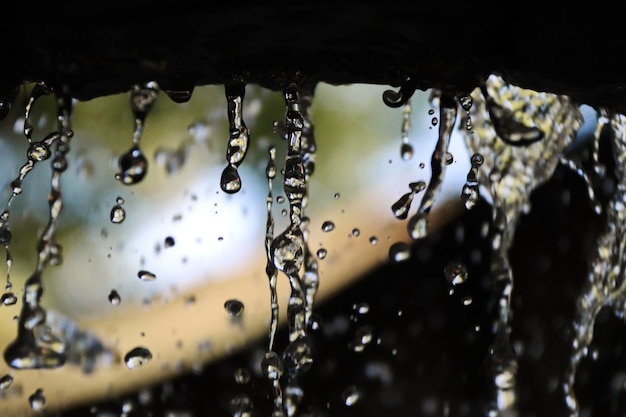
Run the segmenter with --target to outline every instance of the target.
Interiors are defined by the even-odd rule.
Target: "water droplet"
[[[370,308],[369,304],[366,302],[361,302],[353,305],[353,311],[354,309],[357,313],[358,314],[363,315],[368,313]]]
[[[110,214],[110,221],[115,224],[120,224],[124,221],[126,217],[126,213],[124,208],[119,204],[117,204],[112,207]]]
[[[243,313],[244,309],[244,305],[240,300],[234,299],[229,299],[224,303],[224,307],[228,313],[231,318],[240,317]]]
[[[334,222],[330,221],[324,221],[322,225],[321,230],[324,232],[329,232],[335,229],[335,225]]]
[[[139,147],[135,145],[128,151],[119,158],[119,164],[120,172],[115,175],[116,179],[126,185],[131,185],[136,184],[143,180],[147,172],[148,165],[148,161]]]
[[[234,376],[236,383],[241,384],[245,384],[251,381],[251,375],[250,371],[246,368],[239,367],[241,368],[237,368],[234,372]]]
[[[352,236],[356,237],[360,236],[360,229],[358,228],[353,228],[352,232]]]
[[[46,404],[46,399],[43,393],[43,389],[37,389],[34,393],[29,396],[29,402],[30,406],[33,411],[40,411],[44,409]]]
[[[467,281],[468,274],[467,267],[463,263],[454,261],[447,264],[444,269],[444,275],[448,283],[454,286],[459,285]]]
[[[16,295],[12,292],[5,292],[0,298],[0,304],[7,306],[15,305],[16,304],[18,299]]]
[[[288,375],[292,376],[303,373],[309,370],[313,363],[313,359],[310,345],[307,338],[301,337],[287,344],[287,346],[283,354],[283,365]]]
[[[0,390],[7,390],[12,384],[14,379],[13,378],[10,374],[6,374],[1,377],[0,378]]]
[[[355,405],[360,399],[361,393],[357,386],[351,385],[344,389],[341,395],[342,400],[345,405],[349,407]]]
[[[152,359],[152,354],[147,348],[139,346],[132,349],[125,355],[124,359],[126,366],[130,369],[136,369],[141,367],[149,363]]]
[[[117,306],[118,305],[121,303],[121,298],[119,294],[116,290],[112,289],[108,296],[108,299],[111,305]]]
[[[227,193],[232,194],[237,193],[241,188],[241,179],[236,166],[229,163],[224,169],[221,176],[220,182],[220,186],[223,191]]]
[[[323,259],[327,256],[328,252],[327,251],[325,248],[321,248],[319,249],[318,249],[316,254],[317,254],[318,259],[322,260]]]
[[[369,241],[372,246],[376,246],[378,243],[378,238],[375,236],[371,236],[369,239]]]
[[[164,247],[167,248],[173,247],[175,245],[175,241],[173,237],[169,236],[167,236],[164,241]]]
[[[27,152],[28,159],[34,161],[38,162],[46,160],[50,157],[50,151],[46,143],[42,142],[33,142],[30,146]]]
[[[393,244],[392,244],[389,250],[389,257],[391,261],[396,262],[401,262],[405,261],[409,259],[411,255],[411,250],[410,245],[404,242],[398,242]]]
[[[143,281],[153,281],[156,279],[156,275],[153,273],[149,271],[145,270],[140,270],[137,275],[138,275],[138,278]]]
[[[273,352],[266,352],[266,353],[261,363],[261,369],[263,374],[267,379],[272,380],[279,380],[283,373],[283,363],[282,359],[278,355],[278,354],[272,351]]]
[[[229,410],[232,417],[252,417],[253,413],[253,404],[251,400],[247,395],[243,394],[238,394],[231,399],[229,403]]]

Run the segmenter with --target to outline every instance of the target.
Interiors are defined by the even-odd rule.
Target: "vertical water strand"
[[[134,125],[131,148],[119,158],[118,162],[120,170],[115,176],[117,180],[126,185],[132,185],[142,181],[147,172],[148,166],[148,162],[140,147],[141,138],[143,133],[147,116],[153,107],[160,91],[157,82],[151,81],[141,85],[134,85],[130,93],[130,105],[134,118]]]
[[[30,122],[32,107],[39,98],[44,95],[50,94],[52,91],[44,82],[38,82],[32,89],[24,109],[24,134],[28,140],[29,146],[27,153],[27,161],[20,169],[17,178],[11,182],[11,193],[5,209],[0,216],[0,243],[4,246],[6,254],[6,276],[5,291],[0,299],[0,303],[4,305],[14,305],[17,301],[17,296],[12,292],[11,271],[13,260],[10,248],[10,243],[12,235],[9,226],[10,208],[14,198],[22,192],[22,184],[24,179],[33,168],[36,163],[49,158],[50,154],[49,150],[52,143],[61,136],[57,131],[49,134],[42,140],[32,144],[32,137],[33,127]]]
[[[60,215],[63,208],[63,202],[61,186],[61,177],[67,166],[66,156],[70,149],[70,141],[73,135],[70,125],[72,102],[64,88],[56,92],[58,129],[60,133],[52,161],[52,170],[50,191],[48,196],[49,212],[48,222],[37,242],[37,261],[35,270],[25,283],[24,288],[23,303],[18,322],[18,331],[17,338],[5,349],[4,358],[8,365],[14,368],[23,369],[55,368],[63,365],[66,361],[64,341],[51,333],[46,324],[46,312],[41,305],[41,299],[44,289],[42,278],[45,267],[49,264],[58,265],[61,261],[61,247],[54,239]]]
[[[592,149],[592,153],[591,155],[593,164],[593,168],[596,174],[603,177],[605,169],[604,165],[599,162],[599,141],[600,135],[604,127],[609,124],[608,116],[608,112],[605,108],[601,108],[596,111],[597,122],[596,123],[596,127],[593,134]]]
[[[494,340],[489,349],[490,361],[490,371],[493,383],[494,395],[494,402],[490,407],[490,413],[499,416],[516,416],[516,404],[517,400],[516,383],[518,366],[516,355],[510,340],[511,300],[513,288],[513,276],[509,261],[508,255],[515,228],[501,204],[494,204],[491,241],[492,245],[491,263],[490,267],[491,281],[497,301],[497,316]],[[492,195],[499,197],[492,188]]]
[[[291,288],[288,309],[289,340],[292,342],[306,335],[304,312],[305,297],[299,273],[304,261],[304,238],[301,227],[302,219],[302,202],[306,192],[306,176],[301,153],[301,139],[303,124],[303,118],[301,113],[295,84],[291,84],[284,91],[284,97],[286,104],[286,123],[288,148],[284,168],[283,188],[289,204],[289,224],[283,232],[273,240],[271,249],[274,266],[288,277]]]
[[[243,162],[248,149],[250,140],[249,131],[243,119],[243,103],[245,92],[245,83],[225,84],[225,92],[227,100],[229,125],[229,137],[226,154],[227,165],[223,171],[220,182],[221,189],[225,192],[231,194],[238,192],[241,188],[241,179],[238,170],[239,165]]]
[[[472,155],[470,160],[471,166],[468,172],[465,183],[462,189],[461,196],[465,207],[469,210],[475,207],[479,200],[479,189],[478,174],[480,166],[483,164],[484,160],[483,156],[479,152]]]
[[[30,92],[29,97],[25,106],[24,119],[24,123],[23,132],[29,143],[32,141],[32,137],[33,127],[31,121],[31,113],[32,107],[37,100],[41,97],[48,94],[52,93],[52,89],[48,85],[43,82],[37,82],[33,87]]]
[[[600,110],[604,117],[599,117],[596,140],[600,137],[599,133],[604,127],[609,126],[610,142],[615,162],[614,176],[616,186],[613,194],[606,206],[606,222],[604,230],[597,240],[594,253],[591,258],[589,273],[576,303],[576,314],[573,324],[572,350],[569,368],[565,376],[564,391],[566,404],[572,416],[578,416],[579,407],[574,388],[577,368],[581,360],[587,353],[593,338],[595,320],[602,307],[610,306],[619,317],[624,317],[624,304],[626,300],[626,282],[624,276],[626,257],[626,140],[625,136],[626,116],[615,114],[609,117],[605,110]]]
[[[299,99],[300,105],[300,109],[303,119],[303,125],[301,139],[301,154],[304,167],[306,184],[308,184],[315,169],[315,162],[317,146],[314,133],[314,127],[312,119],[311,109],[316,83],[307,83],[300,86],[300,94]],[[309,200],[309,189],[307,185],[302,202],[302,222],[301,226],[304,238],[304,261],[303,284],[305,295],[305,321],[308,327],[313,311],[313,307],[316,294],[319,287],[319,283],[318,262],[316,256],[311,251],[308,243],[310,218],[304,214]]]
[[[283,90],[286,107],[285,122],[286,128],[287,152],[284,169],[283,189],[288,200],[290,209],[289,224],[283,232],[272,241],[271,252],[274,267],[285,274],[288,278],[291,290],[287,308],[287,318],[289,343],[283,352],[282,363],[287,379],[289,397],[282,400],[282,410],[275,409],[275,415],[294,415],[300,397],[291,395],[299,389],[296,380],[299,375],[308,369],[311,363],[311,349],[307,338],[306,317],[306,297],[300,273],[305,261],[305,237],[302,230],[303,216],[303,201],[307,194],[307,176],[303,157],[302,134],[304,126],[304,118],[301,112],[296,84],[291,84]],[[279,403],[275,400],[275,406]]]
[[[490,276],[494,297],[498,302],[496,306],[496,325],[494,339],[489,350],[490,367],[493,395],[488,411],[490,415],[513,416],[517,414],[516,403],[517,360],[510,339],[510,325],[512,313],[511,301],[514,279],[509,263],[508,254],[512,244],[519,216],[530,208],[530,196],[536,187],[551,178],[564,150],[573,141],[582,122],[582,116],[578,108],[568,97],[532,91],[511,86],[500,77],[490,76],[483,85],[475,92],[483,97],[475,101],[471,109],[473,132],[463,131],[470,153],[482,155],[483,163],[479,166],[477,179],[480,187],[489,194],[493,214],[490,234],[492,245]]]
[[[402,159],[406,161],[411,159],[413,156],[414,150],[409,138],[410,134],[412,106],[411,105],[411,98],[403,106],[402,116],[401,135],[401,141],[400,154]]]
[[[410,218],[407,226],[410,236],[414,239],[420,239],[426,237],[428,233],[428,215],[431,210],[444,177],[446,165],[445,156],[447,154],[452,132],[456,123],[457,111],[457,103],[455,97],[444,93],[439,97],[440,117],[438,139],[431,158],[431,177],[422,197],[417,213]]]
[[[276,155],[276,150],[274,146],[270,146],[269,151],[269,159],[267,164],[265,173],[268,180],[268,193],[266,201],[267,211],[265,246],[267,259],[266,270],[269,281],[270,291],[270,305],[271,311],[268,346],[268,352],[272,352],[274,347],[274,343],[279,317],[279,308],[277,292],[277,284],[278,272],[273,261],[271,251],[271,247],[274,237],[274,222],[272,213],[273,203],[273,181],[277,174]]]

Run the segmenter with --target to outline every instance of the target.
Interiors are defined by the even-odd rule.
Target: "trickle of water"
[[[8,374],[6,374],[1,377],[0,378],[0,390],[5,390],[9,389],[12,384],[14,379],[13,379],[12,375]]]
[[[134,348],[125,354],[124,361],[126,365],[129,369],[137,369],[149,363],[152,359],[152,354],[147,348],[139,346]]]
[[[148,162],[140,148],[141,139],[144,129],[147,116],[153,107],[160,91],[158,84],[154,80],[142,85],[134,85],[130,93],[130,105],[134,118],[134,127],[132,139],[133,144],[130,149],[119,158],[119,165],[120,171],[114,176],[117,180],[126,185],[132,185],[142,181],[147,172]]]
[[[431,157],[431,177],[419,206],[418,211],[414,216],[409,219],[407,226],[410,236],[414,239],[420,239],[425,237],[428,233],[428,221],[427,217],[435,201],[436,196],[444,177],[446,164],[445,156],[448,152],[449,144],[452,132],[456,122],[457,112],[457,106],[456,99],[452,96],[443,94],[438,100],[440,104],[440,116],[441,122],[439,128],[439,133],[437,143]]]
[[[478,202],[479,198],[479,191],[478,172],[481,165],[483,164],[484,160],[483,156],[479,153],[475,153],[471,158],[471,166],[466,178],[466,182],[462,189],[461,197],[467,210],[474,208]]]
[[[551,178],[564,150],[575,138],[582,121],[580,110],[568,97],[526,90],[507,84],[502,78],[492,75],[474,93],[484,98],[473,102],[465,117],[472,120],[473,132],[462,129],[470,154],[482,156],[483,164],[472,163],[472,171],[475,166],[477,175],[469,174],[488,195],[493,213],[489,233],[492,249],[490,265],[490,279],[495,295],[498,299],[494,341],[490,349],[491,373],[493,393],[491,413],[499,414],[515,413],[517,397],[516,386],[517,360],[510,340],[511,296],[513,289],[513,277],[508,258],[519,216],[530,207],[530,196],[536,187]]]
[[[24,117],[24,134],[30,144],[32,138],[33,126],[31,122],[31,115],[32,107],[39,98],[45,95],[48,95],[52,93],[52,89],[48,85],[43,82],[37,82],[33,87],[30,92],[29,97],[25,106]]]
[[[121,303],[121,297],[118,292],[114,289],[112,290],[111,290],[108,296],[108,299],[111,305],[117,306],[118,305]]]
[[[140,270],[137,275],[140,280],[148,282],[153,281],[156,279],[156,274],[146,270]]]
[[[411,100],[409,99],[403,107],[401,135],[401,139],[402,141],[400,151],[401,158],[406,161],[411,159],[413,157],[414,151],[412,144],[410,142],[409,136],[410,134],[411,120],[410,120],[412,111]]]
[[[413,182],[409,184],[410,192],[406,193],[399,198],[391,207],[392,212],[395,218],[402,220],[406,219],[408,217],[408,213],[413,200],[416,193],[423,191],[426,187],[426,183],[422,181],[417,182]]]
[[[40,411],[44,409],[46,404],[46,399],[45,397],[42,389],[37,389],[34,393],[30,395],[28,399],[30,406],[33,411]]]
[[[243,161],[248,150],[250,139],[249,131],[243,119],[243,102],[245,94],[245,83],[240,82],[225,85],[225,91],[228,107],[229,130],[230,134],[227,145],[226,155],[227,165],[223,171],[220,183],[221,189],[225,192],[230,194],[238,192],[241,188],[241,179],[238,172],[238,168]]]
[[[7,346],[4,352],[4,359],[9,366],[18,369],[58,368],[66,362],[65,343],[49,331],[49,327],[45,325],[46,313],[40,303],[43,292],[42,274],[48,264],[57,265],[61,263],[61,247],[54,238],[63,205],[61,186],[61,177],[67,166],[66,156],[70,148],[70,141],[73,136],[73,132],[70,127],[72,108],[72,101],[65,88],[61,87],[56,93],[58,131],[47,135],[43,140],[45,147],[49,149],[52,144],[56,145],[52,162],[52,173],[48,198],[49,213],[48,222],[39,237],[37,245],[37,261],[35,270],[25,283],[16,339]],[[47,152],[42,152],[37,144],[29,160],[33,165],[38,158],[47,157]],[[10,200],[15,197],[15,184],[12,184],[14,191],[1,218],[3,228],[8,218]],[[22,168],[18,179],[20,183],[32,166],[26,170]],[[11,268],[10,256],[7,256],[7,268]],[[7,275],[7,287],[11,286]]]
[[[240,300],[236,299],[229,299],[224,303],[224,307],[230,317],[235,318],[240,317],[243,313],[244,309],[244,305]]]

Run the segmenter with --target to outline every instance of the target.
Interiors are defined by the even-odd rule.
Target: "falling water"
[[[125,185],[132,185],[138,183],[143,180],[147,172],[148,166],[148,162],[140,147],[141,138],[144,130],[146,118],[153,107],[160,91],[157,83],[152,81],[142,85],[134,85],[130,93],[130,105],[134,118],[134,125],[131,148],[119,158],[119,166],[120,170],[114,177]]]
[[[243,119],[243,103],[245,92],[245,83],[239,82],[232,84],[226,84],[225,91],[228,107],[229,133],[230,135],[228,140],[226,154],[227,165],[223,171],[220,182],[221,189],[225,192],[230,194],[237,193],[241,188],[241,180],[238,169],[244,159],[248,149],[250,140],[250,136],[249,131]]]
[[[607,132],[615,163],[614,173],[616,186],[612,196],[606,207],[606,224],[604,230],[597,240],[587,277],[576,304],[577,310],[573,326],[572,355],[564,386],[565,397],[572,416],[577,416],[579,412],[578,402],[574,390],[576,371],[581,360],[587,353],[593,338],[594,326],[598,314],[603,307],[610,307],[618,317],[624,318],[626,302],[626,283],[623,263],[626,258],[626,132],[626,116],[618,114],[612,114],[601,108],[598,112],[598,123],[594,138],[597,143],[602,132]],[[599,162],[595,156],[594,163]]]
[[[403,108],[401,132],[401,140],[400,155],[403,160],[409,160],[413,157],[414,150],[409,138],[410,137],[411,119],[412,108],[411,104],[411,100],[408,100],[406,104],[404,104]]]
[[[72,101],[64,87],[56,91],[58,130],[54,155],[52,162],[52,173],[50,191],[48,196],[49,212],[48,222],[40,236],[37,245],[37,263],[34,271],[24,284],[23,303],[18,322],[18,331],[16,339],[8,345],[4,353],[5,361],[12,367],[20,369],[45,368],[55,368],[63,365],[66,359],[64,341],[52,334],[46,324],[46,312],[40,304],[43,289],[42,276],[45,268],[48,264],[57,265],[61,263],[61,246],[56,242],[54,237],[63,207],[63,198],[61,188],[61,178],[67,167],[66,156],[70,149],[70,140],[73,135],[70,124]],[[45,151],[37,151],[36,154],[47,158],[50,152],[46,147]]]
[[[428,215],[432,208],[444,177],[445,171],[447,164],[445,156],[447,155],[452,132],[455,126],[457,115],[457,103],[454,96],[442,94],[436,101],[439,101],[440,109],[439,133],[437,143],[431,158],[431,177],[418,208],[418,212],[409,219],[407,226],[410,236],[414,239],[421,239],[426,237],[428,233]]]
[[[471,117],[472,132],[462,129],[471,155],[481,155],[480,164],[472,161],[471,184],[476,190],[475,179],[481,189],[485,190],[493,211],[491,230],[492,253],[490,271],[493,290],[498,300],[494,340],[489,352],[493,385],[493,400],[490,413],[505,416],[516,416],[516,384],[517,364],[516,355],[510,341],[511,295],[513,288],[513,274],[509,264],[508,253],[512,245],[515,229],[520,215],[530,210],[530,197],[533,190],[551,177],[562,156],[564,148],[572,142],[582,122],[580,111],[567,97],[525,90],[508,84],[501,78],[493,75],[486,80],[485,84],[472,93],[476,99],[465,117]]]
[[[458,104],[465,112],[461,130],[471,155],[469,172],[459,197],[467,209],[474,208],[482,196],[492,205],[492,219],[489,231],[491,245],[490,282],[497,301],[493,340],[488,352],[492,395],[488,415],[517,416],[517,356],[510,339],[512,312],[511,297],[514,279],[508,256],[520,216],[530,210],[530,193],[538,186],[549,179],[560,162],[575,172],[588,184],[588,195],[600,214],[600,207],[586,172],[562,152],[571,143],[581,123],[580,111],[567,97],[529,91],[509,85],[499,77],[493,76],[470,94],[455,97],[435,90],[432,101],[439,106],[437,143],[432,153],[430,181],[409,183],[410,190],[391,206],[396,219],[406,219],[415,194],[425,191],[417,212],[408,222],[408,233],[414,240],[428,237],[428,219],[450,159],[448,148],[457,117]],[[272,183],[278,172],[275,147],[270,147],[266,171],[268,186],[265,246],[271,310],[268,348],[261,365],[264,375],[273,385],[274,415],[295,415],[304,394],[296,379],[312,365],[311,347],[307,338],[319,279],[317,259],[308,249],[309,220],[305,213],[308,200],[308,183],[314,170],[316,147],[310,110],[315,85],[290,85],[284,89],[287,154],[285,160],[283,188],[289,204],[289,224],[279,236],[274,236]],[[22,191],[23,181],[36,164],[53,156],[49,220],[39,239],[37,247],[38,261],[34,272],[26,282],[16,340],[5,350],[5,359],[12,368],[56,368],[65,362],[64,343],[45,328],[46,312],[39,303],[43,292],[42,276],[46,265],[61,263],[61,246],[53,239],[63,204],[60,179],[67,166],[66,156],[73,133],[70,128],[71,99],[62,91],[57,91],[40,82],[33,88],[25,109],[24,133],[30,144],[26,162],[11,185],[12,193],[0,220],[0,240],[7,252],[7,291],[2,297],[3,304],[14,304],[18,299],[9,295],[11,288],[9,274],[12,262],[9,250],[11,235],[8,223],[11,203]],[[570,365],[564,387],[564,398],[573,417],[579,413],[574,387],[577,367],[592,341],[594,324],[601,307],[608,306],[623,318],[626,295],[622,263],[625,258],[626,142],[624,135],[626,117],[599,109],[593,156],[595,173],[603,172],[597,153],[597,142],[601,133],[608,130],[615,161],[616,190],[606,209],[607,229],[599,238],[585,287],[578,298]],[[245,87],[243,83],[226,87],[230,134],[226,154],[228,164],[219,183],[224,192],[235,193],[242,187],[238,169],[249,146],[249,132],[243,121],[242,110]],[[147,173],[147,161],[139,147],[146,116],[152,107],[159,91],[157,84],[152,82],[132,88],[131,101],[135,124],[132,148],[119,159],[120,171],[115,178],[128,185],[141,181]],[[29,116],[34,104],[41,95],[57,93],[59,128],[36,143],[32,141],[33,128]],[[287,308],[288,342],[281,356],[275,350],[279,306],[276,288],[279,272],[287,276],[291,291]],[[451,287],[465,283],[468,277],[466,265],[452,260],[443,272]],[[124,361],[129,369],[139,368],[150,362],[152,354],[147,348],[139,346],[127,352]],[[407,101],[403,109],[402,142],[401,156],[406,160],[413,151],[408,142],[411,108]],[[231,412],[243,415],[252,411],[249,397],[237,396],[230,401]],[[351,384],[341,396],[346,406],[355,406],[365,394]],[[410,245],[397,243],[390,247],[390,257],[397,262],[409,259]],[[372,340],[370,328],[361,327],[352,346],[357,351]],[[243,303],[232,298],[223,305],[232,318],[243,314]],[[124,221],[123,199],[118,198],[110,216],[113,224]],[[143,269],[136,274],[142,281],[153,281],[157,275]],[[8,389],[14,378],[8,374],[0,378],[0,389]],[[122,298],[112,289],[108,299],[112,305],[118,305]],[[40,391],[37,401],[33,409],[43,406],[45,399]],[[334,229],[331,222],[322,226],[326,232]],[[372,235],[370,242],[374,246],[379,239]]]

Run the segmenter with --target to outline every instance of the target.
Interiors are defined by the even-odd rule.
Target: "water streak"
[[[238,168],[243,161],[248,150],[250,139],[249,131],[243,119],[243,102],[245,94],[245,83],[228,84],[225,87],[225,91],[228,107],[229,130],[230,134],[227,145],[226,155],[227,165],[223,171],[220,183],[221,189],[225,192],[230,194],[237,193],[241,188],[241,179],[238,170]]]
[[[445,171],[447,164],[445,158],[448,151],[451,135],[455,125],[457,116],[457,103],[455,97],[450,95],[443,94],[435,99],[440,105],[440,118],[439,131],[437,143],[431,157],[431,177],[426,188],[418,209],[418,212],[409,219],[407,226],[409,234],[413,239],[421,239],[426,237],[428,233],[428,215],[432,208],[444,177]]]
[[[593,338],[595,320],[603,307],[609,307],[619,317],[624,317],[626,301],[626,282],[624,275],[626,254],[626,116],[608,113],[605,109],[599,109],[598,114],[598,124],[595,139],[599,140],[599,132],[607,127],[610,144],[615,161],[615,167],[613,171],[616,187],[605,209],[606,219],[605,229],[597,239],[588,274],[582,290],[576,301],[576,314],[573,324],[572,353],[564,387],[565,400],[572,416],[578,416],[579,407],[574,388],[576,373],[579,363],[586,354]]]
[[[508,257],[519,216],[530,209],[530,197],[534,189],[551,177],[562,156],[562,152],[574,139],[582,123],[582,116],[578,107],[573,104],[568,97],[522,89],[508,84],[501,78],[493,75],[488,78],[483,86],[472,93],[483,100],[476,100],[467,116],[472,118],[473,133],[463,132],[471,154],[481,154],[484,162],[479,166],[477,174],[478,186],[486,191],[491,202],[493,213],[490,235],[492,246],[490,273],[494,294],[497,298],[495,335],[490,351],[493,398],[489,413],[505,416],[516,416],[517,393],[516,389],[517,359],[510,340],[510,324],[512,316],[511,299],[513,288],[513,276]]]
[[[65,88],[56,91],[58,130],[61,134],[55,142],[56,146],[52,163],[52,172],[50,190],[48,197],[49,209],[49,215],[48,222],[40,236],[37,245],[37,263],[34,271],[24,284],[23,303],[18,322],[18,330],[16,339],[8,345],[4,353],[5,360],[9,366],[19,369],[55,368],[63,365],[66,361],[65,344],[62,339],[52,334],[46,324],[46,312],[40,303],[44,288],[42,280],[42,276],[47,265],[57,265],[62,262],[61,247],[54,237],[63,207],[63,199],[61,187],[61,178],[67,167],[67,161],[66,156],[70,149],[70,141],[73,136],[71,125],[72,100]]]

